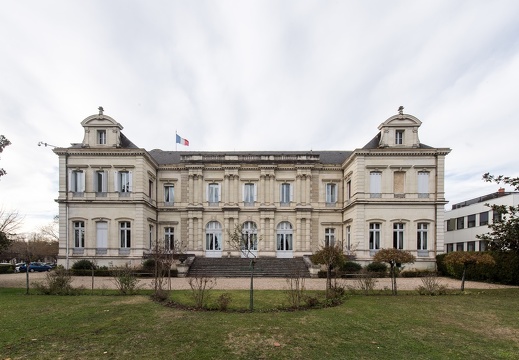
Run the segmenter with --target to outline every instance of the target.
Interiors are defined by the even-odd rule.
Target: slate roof
[[[362,149],[375,149],[379,148],[380,139],[381,137],[381,133],[379,132],[374,138],[365,145]],[[433,149],[433,147],[420,143],[419,146],[419,148],[424,149]]]

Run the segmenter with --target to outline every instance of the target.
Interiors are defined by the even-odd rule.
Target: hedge
[[[14,273],[14,266],[11,264],[0,264],[0,274]]]
[[[503,253],[501,252],[490,252],[496,262],[495,266],[482,265],[482,266],[471,265],[467,266],[466,276],[466,280],[479,281],[484,281],[509,285],[519,285],[519,254],[512,252]],[[438,272],[442,275],[461,279],[463,268],[461,265],[455,266],[447,266],[444,262],[444,258],[447,254],[441,254],[436,257]]]

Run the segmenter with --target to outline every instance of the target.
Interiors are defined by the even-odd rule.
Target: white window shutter
[[[72,187],[72,170],[68,170],[68,191],[72,191],[73,190]]]
[[[108,173],[107,171],[103,171],[102,180],[102,192],[107,192],[107,185]]]
[[[253,200],[256,201],[257,201],[258,197],[257,196],[257,184],[255,184],[253,185],[254,191],[254,196]]]
[[[206,200],[209,201],[210,199],[210,186],[209,182],[206,186]]]
[[[293,184],[289,184],[290,194],[290,201],[293,201],[294,192],[294,188]]]
[[[80,177],[80,187],[79,192],[85,192],[85,179],[86,175],[85,171],[81,171],[80,173],[79,171]]]
[[[218,202],[222,201],[221,200],[221,184],[218,184]]]
[[[120,192],[119,180],[118,171],[115,171],[114,174],[114,191],[116,192]]]
[[[247,196],[246,191],[247,185],[248,184],[244,183],[242,189],[242,200],[245,201],[246,201],[246,194]]]
[[[132,178],[132,171],[130,171],[128,172],[129,186],[129,192],[132,192],[133,191]]]

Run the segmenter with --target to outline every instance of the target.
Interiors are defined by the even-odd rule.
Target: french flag
[[[189,142],[188,140],[181,137],[177,134],[176,135],[176,143],[179,144],[187,146],[189,146]]]

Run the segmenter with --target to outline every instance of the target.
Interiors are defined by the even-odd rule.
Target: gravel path
[[[241,289],[249,289],[250,285],[250,278],[216,278],[216,285],[214,289],[236,290]],[[254,278],[254,289],[263,289],[282,290],[288,288],[287,280],[283,278]],[[0,287],[11,287],[24,288],[26,285],[26,273],[18,273],[16,274],[0,274]],[[399,290],[414,290],[419,286],[423,284],[420,278],[397,278],[397,285]],[[501,285],[469,281],[465,281],[465,289],[488,289],[509,288],[513,286]],[[98,289],[114,289],[115,285],[113,279],[108,277],[96,277],[94,280],[94,287]],[[307,290],[325,290],[325,279],[305,279],[304,285]],[[73,277],[73,286],[78,287],[91,288],[92,284],[92,277]],[[190,289],[187,278],[171,278],[171,289]],[[438,281],[449,289],[460,289],[461,285],[461,281],[443,277],[439,277]],[[376,285],[376,289],[391,288],[391,283],[389,278],[378,278]],[[47,273],[29,273],[29,279],[30,283],[44,280]],[[144,289],[152,289],[152,279],[140,279],[140,287]],[[342,284],[355,286],[355,279],[340,279]]]

